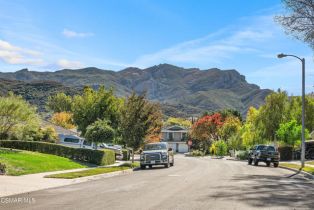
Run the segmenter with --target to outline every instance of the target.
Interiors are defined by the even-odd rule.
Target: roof
[[[162,129],[162,132],[171,132],[182,131],[186,131],[187,133],[188,129],[186,127],[177,125],[173,125],[173,126],[166,127]]]
[[[45,120],[42,120],[41,125],[41,127],[45,127],[49,126],[54,128],[57,134],[69,135],[73,135],[80,136],[80,133],[75,129],[66,129],[62,127]]]

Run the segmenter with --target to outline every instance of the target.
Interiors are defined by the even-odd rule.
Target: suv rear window
[[[275,150],[276,149],[272,146],[268,146],[267,149],[267,151],[271,151],[274,152]]]
[[[257,146],[256,150],[264,150],[268,147],[267,146],[261,145],[259,146]]]

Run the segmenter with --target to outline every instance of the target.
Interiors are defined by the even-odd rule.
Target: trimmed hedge
[[[280,156],[280,160],[283,161],[288,161],[293,159],[293,147],[291,146],[282,146],[284,147],[279,147],[278,149]]]
[[[130,160],[130,155],[131,153],[129,149],[123,149],[122,152],[122,160],[126,161]]]
[[[43,142],[31,141],[9,140],[0,140],[0,147],[17,149],[37,152],[55,155],[71,159],[94,164],[101,165],[109,165],[115,163],[115,153],[110,150],[94,150],[79,148],[74,148],[61,145],[57,144]]]

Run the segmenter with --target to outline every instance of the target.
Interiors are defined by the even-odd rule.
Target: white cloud
[[[66,29],[64,29],[62,33],[65,37],[70,38],[74,38],[76,37],[81,38],[93,36],[94,34],[89,32],[85,33],[86,32],[77,32],[72,30]]]
[[[226,62],[226,59],[233,57],[233,56],[245,53],[260,52],[258,45],[264,43],[273,38],[276,30],[270,16],[262,16],[260,17],[255,17],[254,21],[248,26],[236,28],[232,27],[225,28],[217,32],[198,39],[187,41],[165,49],[163,49],[157,52],[141,56],[137,59],[135,61],[132,65],[136,66],[145,67],[159,63],[194,63],[197,65],[219,63]]]
[[[64,59],[59,59],[61,60],[58,60],[57,64],[60,68],[67,69],[76,69],[84,67],[84,66],[80,61],[76,61]]]
[[[283,90],[288,90],[289,93],[292,93],[297,95],[301,94],[301,77],[302,73],[301,68],[301,62],[295,58],[288,57],[283,59],[278,59],[278,63],[274,65],[270,65],[256,70],[252,72],[247,74],[247,79],[254,81],[262,81],[262,88],[270,88],[270,83],[274,86]],[[300,56],[305,58],[306,62],[306,92],[313,92],[313,75],[314,71],[313,69],[314,65],[313,64],[311,55],[306,55],[304,56]],[[272,56],[275,57],[275,55]]]
[[[3,40],[0,40],[0,60],[1,60],[6,63],[11,64],[25,64],[36,65],[40,65],[44,62],[43,61],[40,56],[41,55],[39,52],[32,50],[23,48],[10,44],[10,43]]]

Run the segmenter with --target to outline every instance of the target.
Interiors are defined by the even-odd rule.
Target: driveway
[[[143,209],[185,209],[189,210],[194,209],[304,209],[311,209],[314,205],[314,181],[306,179],[300,176],[295,176],[288,178],[294,172],[278,168],[268,168],[261,164],[257,167],[248,165],[244,162],[216,159],[185,157],[181,155],[175,155],[175,166],[168,169],[161,167],[137,171],[132,174],[103,179],[76,184],[24,194],[13,196],[11,198],[27,198],[33,201],[29,203],[10,204],[0,203],[0,209],[46,209],[111,209],[109,210],[120,209],[136,210]]]

